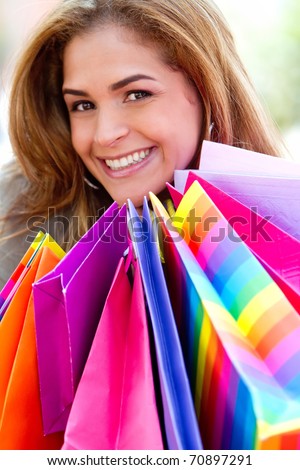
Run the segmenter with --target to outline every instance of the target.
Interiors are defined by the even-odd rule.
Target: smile
[[[150,149],[146,149],[148,150],[143,150],[139,152],[135,152],[126,156],[124,156],[119,159],[110,159],[105,160],[106,165],[112,170],[118,170],[126,168],[137,164],[141,162],[149,155],[150,151]]]

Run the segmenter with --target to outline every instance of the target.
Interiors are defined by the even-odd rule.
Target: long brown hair
[[[20,218],[24,221],[31,215],[46,215],[50,205],[62,211],[67,209],[81,221],[73,227],[71,240],[76,240],[88,226],[87,217],[96,215],[98,209],[110,203],[110,198],[103,188],[93,190],[83,182],[85,171],[81,160],[72,147],[68,115],[61,91],[63,82],[62,59],[65,46],[73,37],[105,24],[118,24],[135,32],[140,41],[154,44],[161,52],[164,59],[170,66],[181,69],[198,89],[202,99],[204,116],[201,138],[209,139],[209,125],[214,122],[213,135],[219,142],[273,155],[281,155],[280,140],[272,123],[265,115],[237,53],[232,36],[220,11],[211,0],[65,0],[55,8],[41,24],[28,44],[17,65],[11,92],[10,115],[10,137],[14,152],[29,182],[27,190],[18,203]],[[15,207],[13,214],[19,213]]]

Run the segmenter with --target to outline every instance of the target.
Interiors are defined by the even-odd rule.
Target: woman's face
[[[156,49],[140,45],[131,32],[117,27],[107,27],[81,36],[77,36],[67,45],[64,55],[64,76],[63,91],[70,118],[72,144],[90,173],[101,183],[108,192],[120,205],[130,198],[137,208],[142,205],[144,195],[148,195],[149,191],[159,194],[165,187],[166,182],[173,182],[174,169],[185,169],[189,164],[197,150],[202,122],[202,106],[197,92],[181,72],[172,70],[163,62]]]

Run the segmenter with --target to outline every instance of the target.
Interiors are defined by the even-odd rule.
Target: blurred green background
[[[293,158],[300,160],[299,146],[300,142],[300,0],[214,0],[224,14],[234,35],[237,47],[255,86],[262,100],[283,134],[288,147]],[[9,151],[6,128],[6,107],[9,90],[9,75],[13,65],[14,58],[33,26],[58,0],[0,0],[0,88],[1,92],[0,113],[0,161],[7,157],[3,154]],[[6,142],[5,150],[2,149]]]
[[[249,1],[227,0],[216,0],[217,4],[227,18],[235,37],[237,46],[256,88],[268,106],[273,117],[284,132],[300,123],[300,0],[253,0]]]

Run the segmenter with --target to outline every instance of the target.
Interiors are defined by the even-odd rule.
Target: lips
[[[145,150],[137,151],[131,154],[129,154],[118,159],[108,159],[104,160],[106,165],[112,170],[114,171],[123,170],[131,166],[133,166],[140,163],[146,158],[147,158],[150,153],[151,149],[147,149]]]

